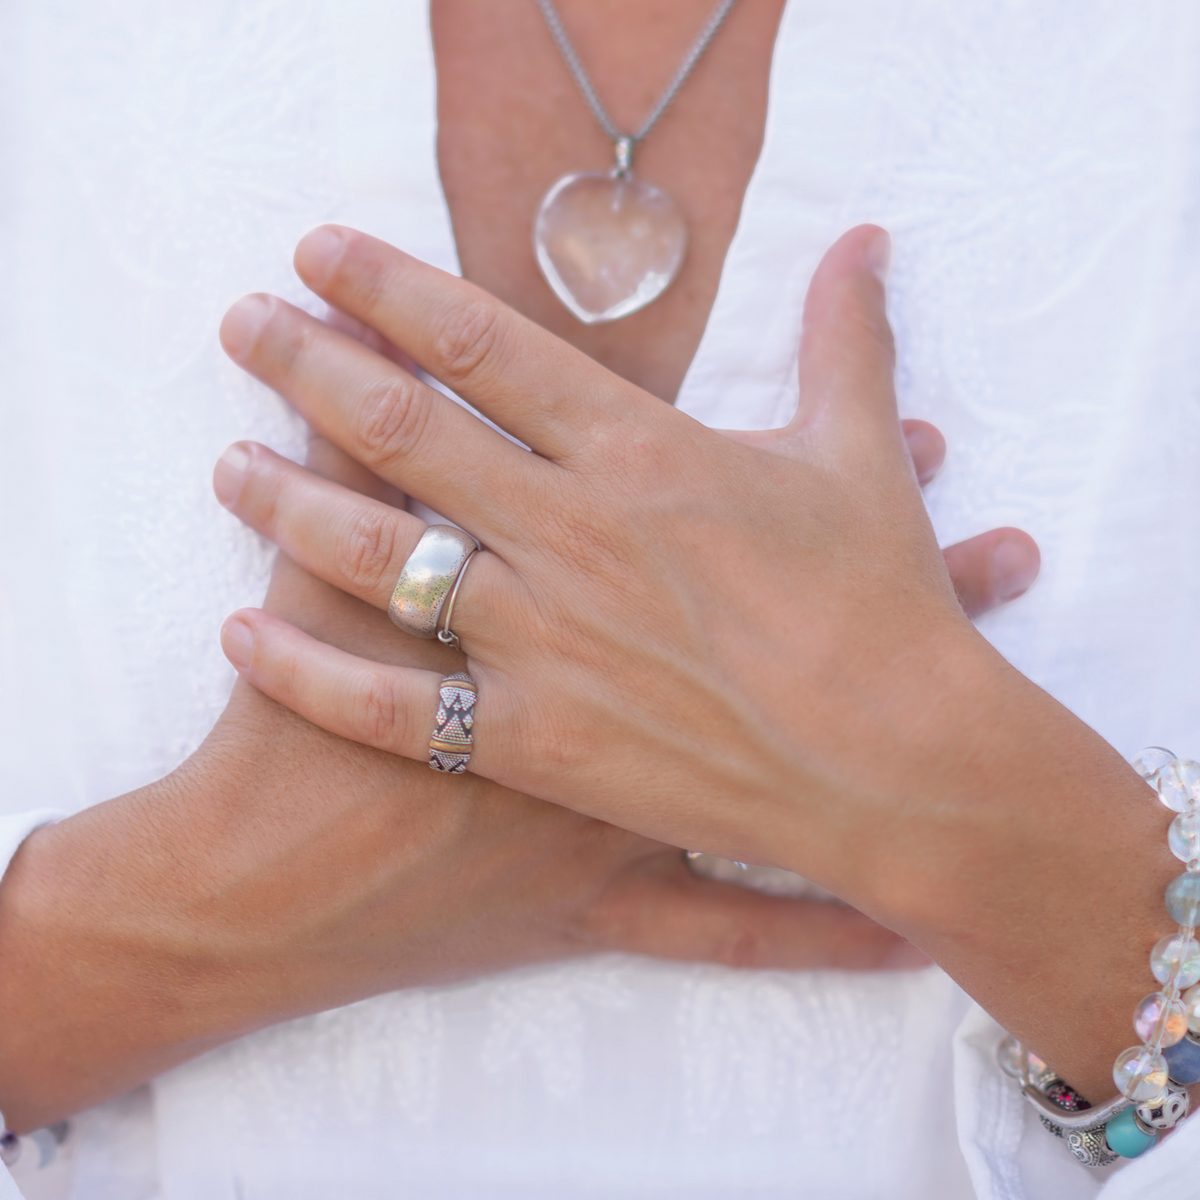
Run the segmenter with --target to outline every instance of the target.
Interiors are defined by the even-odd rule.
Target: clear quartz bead
[[[1012,1035],[1006,1035],[998,1048],[997,1061],[1002,1071],[1011,1078],[1020,1080],[1026,1070],[1032,1085],[1041,1087],[1045,1080],[1055,1077],[1053,1072],[1043,1060],[1027,1050]]]
[[[1113,1079],[1119,1091],[1127,1098],[1137,1103],[1146,1103],[1157,1099],[1167,1090],[1168,1072],[1166,1061],[1160,1053],[1144,1046],[1136,1046],[1123,1051],[1116,1060],[1113,1070]]]
[[[1178,999],[1158,993],[1146,996],[1138,1005],[1134,1014],[1134,1027],[1138,1037],[1151,1046],[1160,1047],[1173,1045],[1182,1040],[1188,1029],[1188,1017],[1184,1004]]]
[[[1200,811],[1191,811],[1177,815],[1171,824],[1168,835],[1169,846],[1173,854],[1185,863],[1200,860]]]
[[[1181,997],[1181,1003],[1184,1009],[1190,1033],[1200,1035],[1200,982],[1185,991]]]
[[[1154,775],[1176,757],[1173,752],[1164,748],[1152,746],[1142,750],[1131,760],[1131,764],[1137,773],[1147,780],[1151,780]]]
[[[1191,928],[1200,923],[1200,873],[1190,870],[1174,878],[1165,891],[1165,901],[1168,913],[1179,926]]]
[[[1200,980],[1200,945],[1194,937],[1177,934],[1162,938],[1154,948],[1150,958],[1151,971],[1161,984],[1173,984],[1180,989],[1188,988]]]
[[[1195,809],[1200,792],[1200,764],[1192,760],[1175,759],[1161,768],[1151,780],[1162,803],[1173,811],[1182,813]]]
[[[1013,1079],[1020,1079],[1024,1072],[1023,1049],[1020,1043],[1010,1035],[1006,1035],[997,1050],[997,1062],[1004,1074]]]

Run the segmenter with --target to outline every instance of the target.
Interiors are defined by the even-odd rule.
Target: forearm
[[[398,799],[408,788],[413,806],[421,804],[423,777],[403,768],[386,776],[355,747],[335,758],[315,738],[336,742],[241,688],[231,707],[242,719],[221,725],[207,744],[175,774],[139,791],[101,804],[33,835],[19,850],[0,888],[0,1110],[16,1130],[40,1126],[140,1084],[162,1071],[250,1030],[357,999],[415,978],[437,978],[436,929],[422,925],[422,908],[430,889],[411,878],[411,841],[400,827]],[[347,911],[391,899],[391,917],[363,915],[346,928]],[[407,887],[406,904],[380,892]],[[267,722],[250,740],[238,731]]]
[[[237,1018],[227,1000],[236,995],[226,967],[198,951],[199,939],[180,908],[181,883],[195,866],[182,860],[179,847],[164,860],[155,860],[179,797],[159,783],[36,833],[20,848],[0,886],[0,952],[6,967],[0,974],[0,1107],[11,1127],[25,1132],[130,1088],[237,1032]]]
[[[1007,1029],[1095,1103],[1115,1095],[1111,1064],[1121,1050],[1137,1042],[1131,1023],[1137,1001],[1157,988],[1148,968],[1150,951],[1161,936],[1173,931],[1163,905],[1163,890],[1181,867],[1167,849],[1165,832],[1172,816],[1116,751],[1075,716],[987,650],[972,657],[960,696],[943,711],[945,746],[929,757],[930,769],[878,825],[871,869],[858,876],[856,902],[923,948]]]
[[[435,982],[556,952],[531,935],[521,947],[499,938],[478,939],[455,956],[446,950],[448,926],[466,940],[476,917],[457,908],[433,867],[444,854],[469,859],[463,817],[487,784],[460,780],[453,803],[440,794],[446,784],[418,765],[343,742],[239,683],[219,724],[196,755],[165,780],[91,808],[27,838],[0,884],[0,1111],[15,1130],[35,1128],[127,1090],[163,1071],[251,1030],[408,984]],[[443,648],[397,636],[387,620],[280,560],[267,602],[332,641],[397,662],[430,663],[448,657]],[[472,869],[483,887],[493,866],[485,861]],[[480,818],[484,854],[491,825]],[[465,909],[472,889],[458,886]]]

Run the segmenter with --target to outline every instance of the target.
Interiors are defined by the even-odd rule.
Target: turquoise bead
[[[1157,1140],[1156,1136],[1147,1134],[1136,1125],[1134,1108],[1130,1107],[1121,1112],[1107,1122],[1105,1136],[1109,1146],[1114,1153],[1126,1158],[1135,1158],[1153,1146]]]

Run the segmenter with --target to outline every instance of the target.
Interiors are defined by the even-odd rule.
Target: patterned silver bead
[[[1039,1112],[1037,1115],[1044,1128],[1056,1137],[1061,1138],[1065,1135],[1061,1126],[1055,1123],[1045,1115]]]
[[[1109,1148],[1104,1135],[1104,1127],[1096,1129],[1079,1131],[1071,1131],[1066,1134],[1066,1141],[1073,1156],[1084,1165],[1090,1167],[1101,1167],[1109,1165],[1120,1158]]]
[[[1139,1105],[1136,1110],[1136,1116],[1142,1124],[1158,1131],[1172,1128],[1188,1114],[1190,1104],[1188,1090],[1170,1084],[1161,1103],[1153,1105]]]
[[[1030,1070],[1030,1083],[1044,1093],[1054,1085],[1062,1082],[1052,1068],[1044,1067],[1040,1070]]]

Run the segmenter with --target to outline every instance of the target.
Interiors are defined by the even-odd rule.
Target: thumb
[[[696,876],[686,866],[677,851],[645,862],[607,889],[590,914],[590,931],[604,949],[648,955],[673,960],[714,962],[731,966],[782,969],[913,969],[929,965],[930,960],[894,933],[854,909],[836,903],[770,896],[742,887]]]
[[[789,429],[793,432],[809,430],[829,449],[866,449],[861,443],[865,437],[876,451],[887,449],[903,462],[904,447],[893,386],[894,344],[886,313],[885,280],[891,253],[891,239],[885,230],[865,224],[847,232],[826,252],[811,281],[805,305],[799,363],[799,406]]]

